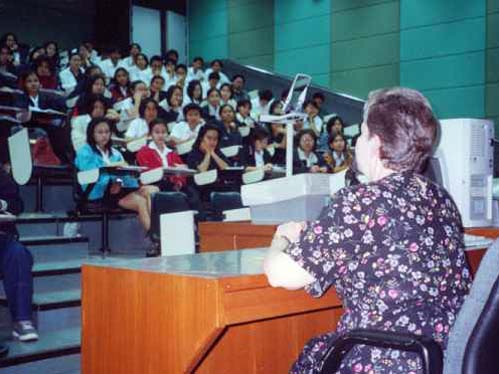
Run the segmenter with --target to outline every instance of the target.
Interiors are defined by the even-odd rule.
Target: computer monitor
[[[492,192],[494,148],[493,150],[494,129],[493,122],[489,120],[477,119],[448,119],[440,121],[440,130],[438,144],[432,156],[429,161],[424,174],[432,180],[445,188],[453,198],[461,214],[463,226],[467,228],[472,227],[492,226]]]

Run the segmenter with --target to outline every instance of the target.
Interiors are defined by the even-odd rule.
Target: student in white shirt
[[[202,82],[203,90],[203,94],[206,94],[205,99],[208,95],[208,91],[212,89],[217,89],[221,86],[219,73],[213,72],[208,75],[208,79],[209,80]]]
[[[149,67],[149,62],[147,56],[142,53],[138,53],[135,60],[135,65],[129,70],[131,82],[139,80],[149,83],[151,75]]]
[[[94,49],[93,42],[89,41],[85,41],[84,43],[88,50],[90,54],[90,58],[91,62],[98,65],[101,61],[101,59],[98,52]]]
[[[90,53],[88,49],[84,43],[81,43],[78,48],[78,52],[82,60],[82,61],[81,65],[84,70],[93,65],[92,60],[91,62],[91,57]]]
[[[182,88],[178,86],[174,85],[169,87],[168,91],[166,93],[166,103],[164,102],[160,103],[160,105],[165,111],[163,114],[168,123],[173,122],[178,122],[184,119],[182,110],[183,92]]]
[[[151,98],[155,99],[158,104],[166,100],[167,94],[164,90],[165,81],[163,77],[161,75],[157,75],[152,77],[149,87],[150,95]]]
[[[66,69],[62,70],[59,74],[59,78],[61,85],[62,89],[69,95],[76,87],[79,82],[84,78],[83,74],[83,70],[81,67],[81,56],[75,52],[70,54],[69,61],[69,65]]]
[[[233,93],[231,85],[227,83],[225,83],[221,85],[220,89],[221,101],[221,105],[226,105],[224,104],[230,105],[236,111],[237,103],[233,98]]]
[[[133,68],[135,67],[136,59],[137,55],[142,52],[141,51],[141,46],[137,43],[132,43],[129,48],[129,56],[121,60],[120,65],[129,71]]]
[[[220,121],[220,113],[219,113],[221,105],[220,104],[220,99],[221,99],[219,90],[215,88],[211,88],[208,93],[207,101],[204,102],[202,108],[202,114],[203,118],[207,121],[216,120]]]
[[[108,81],[109,82],[114,76],[115,72],[120,66],[121,53],[119,49],[115,47],[110,50],[109,54],[109,58],[104,60],[100,63],[100,66]]]
[[[222,72],[223,66],[222,60],[216,59],[210,63],[210,68],[206,70],[205,74],[207,77],[210,73],[215,72],[219,73],[220,78],[220,82],[221,84],[226,83],[230,83],[230,81],[228,77]]]
[[[318,157],[315,152],[315,147],[317,138],[314,131],[310,129],[304,129],[299,132],[296,137],[298,145],[297,150],[297,154],[300,165],[297,172],[320,173],[327,173],[327,167],[322,164],[323,160]]]
[[[175,61],[171,59],[167,59],[165,63],[165,67],[162,72],[161,74],[164,78],[165,80],[165,84],[164,89],[165,91],[169,89],[169,87],[175,85],[177,81],[177,77],[175,73],[175,67],[176,69]]]
[[[316,103],[312,100],[308,100],[303,104],[303,108],[307,116],[303,122],[303,129],[312,129],[318,138],[322,131],[323,123],[322,119],[318,116],[319,109]]]
[[[239,101],[238,101],[236,110],[237,110],[236,118],[238,122],[239,122],[243,125],[249,126],[250,128],[254,128],[255,126],[255,120],[251,117],[250,112],[251,114],[251,101],[249,100],[244,99]]]
[[[273,94],[271,90],[266,89],[264,90],[258,90],[258,97],[252,100],[252,111],[251,116],[258,120],[260,115],[269,113],[270,106],[273,100]]]
[[[185,121],[177,123],[173,128],[171,132],[170,139],[176,144],[181,144],[196,138],[198,134],[200,129],[204,124],[204,122],[201,117],[201,108],[196,104],[192,103],[187,105],[183,108],[183,112]]]
[[[145,98],[141,103],[139,109],[139,117],[133,120],[130,124],[125,134],[125,138],[130,140],[134,139],[138,139],[146,136],[149,132],[149,125],[151,121],[157,118],[159,111],[159,107],[155,100],[151,98]]]
[[[199,57],[194,57],[191,67],[188,68],[187,79],[187,81],[197,80],[201,82],[205,81],[205,75],[203,70],[204,64],[204,62],[203,58],[198,56]]]
[[[185,96],[184,94],[184,98],[183,102],[185,106],[186,105],[190,103],[194,103],[200,105],[202,104],[203,100],[203,89],[201,84],[200,81],[195,79],[189,82],[187,88]]]
[[[176,66],[179,62],[179,56],[178,51],[174,49],[171,49],[167,51],[165,56],[165,60],[172,60]]]

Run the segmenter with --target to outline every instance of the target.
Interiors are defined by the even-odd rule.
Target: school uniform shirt
[[[124,87],[117,85],[113,85],[115,86],[111,87],[110,92],[112,99],[115,103],[123,100],[131,96],[131,93],[128,87]]]
[[[128,56],[120,61],[119,63],[119,67],[123,67],[124,68],[128,71],[134,67],[135,67],[135,63],[132,57],[133,56]]]
[[[322,131],[323,123],[322,119],[317,115],[311,120],[308,116],[304,119],[303,125],[303,129],[312,129],[316,134],[318,136],[320,135]]]
[[[189,67],[187,73],[186,81],[189,82],[193,80],[198,80],[201,82],[203,82],[206,78],[204,71],[201,69],[199,69],[195,71],[193,67]]]
[[[67,108],[66,107],[64,98],[59,96],[44,92],[39,92],[36,97],[31,97],[25,93],[19,96],[17,96],[13,104],[13,106],[24,109],[34,108],[43,109],[51,109],[56,110],[62,112],[66,112]]]
[[[259,152],[255,151],[253,147],[249,146],[244,148],[242,154],[242,164],[246,167],[250,166],[255,167],[262,167],[267,164],[272,163],[272,157],[269,152],[265,149]]]
[[[235,111],[237,107],[237,103],[234,99],[230,99],[226,102],[223,100],[221,100],[221,106],[225,105],[226,104],[230,105],[234,110]]]
[[[96,50],[92,50],[91,55],[90,53],[90,58],[91,62],[97,65],[99,65],[100,64],[102,60],[97,51]]]
[[[218,73],[220,77],[219,85],[226,83],[231,83],[229,79],[226,74],[221,71]],[[213,69],[209,68],[207,70],[206,68],[205,75],[207,81],[209,77],[209,76],[213,71]]]
[[[201,116],[207,121],[211,120],[215,120],[220,121],[220,113],[219,115],[220,106],[216,107],[211,106],[209,103],[205,102],[203,106],[202,107]]]
[[[115,65],[109,57],[108,59],[101,61],[100,66],[100,67],[102,71],[106,77],[108,83],[114,76],[115,72],[120,66],[119,62]]]
[[[198,136],[199,131],[204,124],[204,122],[200,122],[194,129],[191,129],[187,122],[183,121],[184,122],[178,122],[173,128],[170,135],[182,141],[186,141],[191,138],[194,138]]]
[[[197,149],[193,149],[188,155],[187,162],[189,168],[193,169],[198,170],[198,165],[204,160],[205,154],[201,150]],[[219,158],[220,158],[230,166],[231,164],[225,155],[218,149],[216,149],[215,152]],[[219,169],[218,166],[213,157],[211,157],[209,166],[207,170]]]
[[[144,119],[140,118],[136,118],[130,122],[129,126],[125,134],[126,139],[127,138],[141,138],[145,136],[149,133],[149,127],[147,123]]]
[[[136,66],[133,67],[129,69],[130,80],[131,82],[138,81],[142,81],[147,85],[145,86],[149,87],[152,76],[152,71],[148,68],[146,68],[142,70],[140,69]]]
[[[237,128],[237,123],[236,125],[236,129],[227,129],[223,123],[219,123],[218,125],[220,129],[220,139],[219,144],[220,148],[223,148],[233,146],[241,146],[242,144],[242,137],[240,133]]]
[[[267,105],[263,106],[260,105],[260,101],[258,97],[255,97],[251,102],[252,104],[251,117],[256,118],[258,119],[261,115],[265,115],[269,114],[270,105],[272,104],[273,100],[270,101]]]
[[[202,102],[202,100],[194,100],[190,98],[187,94],[184,94],[183,100],[183,104],[182,106],[184,107],[189,104],[193,103],[198,105],[201,106]]]
[[[207,99],[208,93],[208,91],[212,88],[207,80],[202,82],[201,81],[202,93],[203,99]],[[220,81],[219,82],[216,87],[219,91],[222,84]]]
[[[298,158],[301,162],[304,167],[309,168],[319,163],[319,159],[315,153],[314,152],[310,152],[308,156],[305,153],[301,148],[297,149]]]
[[[111,148],[108,154],[103,153],[98,150],[94,150],[90,145],[86,144],[80,148],[76,155],[75,164],[79,171],[85,171],[100,168],[112,163],[125,161],[122,155],[118,150]],[[118,178],[104,173],[99,176],[99,177],[88,197],[89,200],[94,200],[103,198],[108,185]],[[120,178],[123,182],[123,187],[128,188],[138,188],[139,186],[137,180],[129,176],[121,176]],[[83,190],[87,189],[87,185],[82,185]]]
[[[75,89],[79,82],[83,80],[84,78],[83,69],[80,69],[80,74],[76,77],[70,69],[68,66],[67,68],[63,69],[59,74],[59,78],[61,86],[64,91],[69,94],[70,93]]]
[[[91,120],[91,116],[87,114],[83,114],[85,115],[80,115],[72,118],[71,123],[71,139],[73,147],[76,152],[84,146],[87,142],[87,134],[86,134],[88,126]]]
[[[254,127],[255,125],[255,121],[249,114],[247,117],[243,117],[240,113],[236,113],[236,117],[237,121],[243,125],[249,126],[250,127]]]
[[[136,156],[137,162],[140,166],[144,166],[153,169],[163,167],[172,167],[185,164],[184,163],[178,154],[171,149],[165,146],[162,152],[153,141],[147,145],[142,147],[138,152]],[[181,185],[182,187],[186,185],[187,181],[186,177],[178,176],[171,176],[167,179],[173,184]]]

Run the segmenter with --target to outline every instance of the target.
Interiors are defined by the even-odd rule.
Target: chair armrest
[[[326,353],[321,372],[321,374],[331,374],[336,373],[340,366],[343,359],[355,345],[365,345],[387,349],[388,348],[406,352],[413,352],[419,355],[423,364],[423,372],[426,374],[442,374],[443,368],[443,354],[439,345],[432,339],[425,336],[384,331],[361,329],[357,329],[349,332],[338,338],[333,347]]]

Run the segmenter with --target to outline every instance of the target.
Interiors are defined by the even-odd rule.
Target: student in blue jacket
[[[93,201],[97,201],[104,198],[111,199],[111,204],[115,204],[120,207],[137,212],[139,221],[146,231],[148,232],[150,228],[151,217],[150,219],[151,194],[160,191],[156,186],[140,186],[137,180],[130,176],[119,177],[102,173],[89,194],[88,199]],[[94,118],[89,124],[87,130],[87,144],[78,150],[76,157],[75,163],[78,170],[83,171],[109,166],[118,163],[124,163],[124,159],[122,155],[119,151],[112,147],[111,136],[111,126],[107,119],[103,118]],[[83,190],[87,189],[87,185],[82,185]]]

